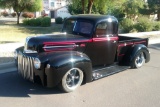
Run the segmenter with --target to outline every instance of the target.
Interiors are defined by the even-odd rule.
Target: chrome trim
[[[26,50],[24,49],[23,53],[39,53],[36,51],[30,50]]]
[[[18,56],[18,73],[20,73],[23,77],[24,78],[29,80],[33,82],[34,82],[34,62],[33,64],[34,58],[32,57],[26,56],[22,53],[19,53]]]
[[[69,45],[65,46],[45,46],[42,48],[46,49],[57,48],[72,48],[80,46],[78,45]]]

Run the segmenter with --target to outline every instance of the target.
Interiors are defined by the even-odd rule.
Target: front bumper
[[[36,69],[34,66],[34,59],[39,57],[38,54],[34,53],[31,54],[27,53],[23,53],[23,49],[25,48],[22,47],[16,50],[17,52],[17,59],[15,60],[17,65],[18,71],[18,72],[23,78],[35,83],[39,83],[43,85],[43,86],[52,87],[56,86],[61,80],[63,76],[63,74],[60,70],[59,72],[60,69],[56,69],[52,67],[47,69],[46,64],[48,64],[42,61],[42,64],[40,69]]]
[[[31,81],[36,83],[40,83],[44,86],[46,85],[45,81],[44,68],[38,69],[37,70],[34,66],[34,59],[39,55],[35,53],[30,54],[28,53],[23,53],[23,51],[24,47],[20,47],[22,48],[19,48],[15,51],[17,51],[17,57],[16,61],[15,59],[18,70],[18,72],[23,78]]]

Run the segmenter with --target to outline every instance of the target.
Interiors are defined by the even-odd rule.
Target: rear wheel
[[[83,75],[84,77],[83,72],[83,71],[78,68],[73,68],[69,70],[68,70],[65,75],[64,75],[60,84],[61,89],[66,92],[71,92],[78,88],[82,83],[83,79]]]
[[[131,64],[131,68],[138,68],[142,67],[145,62],[145,59],[144,54],[141,50],[140,52],[138,52],[133,61]]]

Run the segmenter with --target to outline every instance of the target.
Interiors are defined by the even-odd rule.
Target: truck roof
[[[110,19],[113,21],[111,22],[118,22],[117,18],[113,17],[115,16],[108,15],[104,15],[92,14],[81,14],[77,15],[74,15],[68,18],[75,19],[86,19],[91,20],[95,22],[98,22],[103,20]]]

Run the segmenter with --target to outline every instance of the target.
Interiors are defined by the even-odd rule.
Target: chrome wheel
[[[82,70],[81,70],[78,68],[73,68],[68,71],[67,72],[62,79],[62,87],[65,92],[69,92],[73,91],[78,87],[80,86],[83,80],[83,74]]]
[[[135,67],[138,68],[142,66],[144,64],[145,60],[143,52],[141,52],[138,54],[137,55],[135,59],[135,61],[134,64],[135,62]]]

